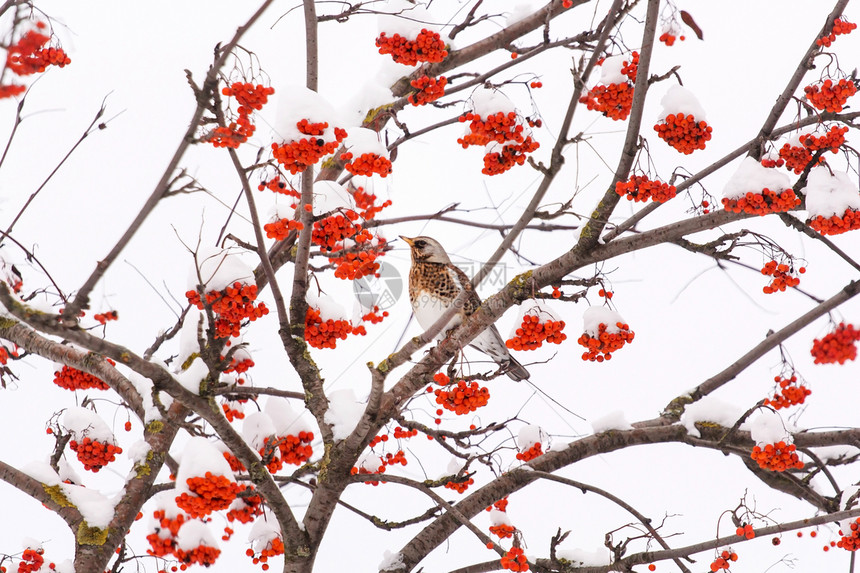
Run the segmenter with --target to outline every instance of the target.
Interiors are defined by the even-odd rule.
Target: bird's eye
[[[422,249],[427,245],[426,241],[422,240],[418,240],[414,242],[414,245],[420,249]]]

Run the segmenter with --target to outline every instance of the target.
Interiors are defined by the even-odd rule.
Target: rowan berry
[[[697,149],[705,149],[706,143],[712,136],[712,128],[704,121],[697,121],[692,114],[678,113],[680,114],[669,114],[659,123],[653,127],[658,136],[678,151],[684,154],[690,154]]]
[[[787,444],[784,440],[773,444],[766,444],[763,448],[758,445],[754,446],[751,454],[751,458],[758,463],[761,468],[777,472],[782,472],[792,468],[799,469],[803,469],[804,465],[795,452],[796,448],[794,444]]]
[[[515,336],[505,341],[507,348],[518,350],[534,350],[542,346],[544,341],[560,345],[567,337],[562,331],[565,327],[565,322],[560,320],[554,320],[551,314],[536,306],[523,313],[521,326],[515,330]]]
[[[489,528],[489,532],[497,536],[501,539],[508,538],[512,538],[516,529],[514,526],[507,524],[502,523],[497,525],[491,525]]]
[[[413,437],[418,434],[418,430],[416,429],[405,430],[399,426],[394,429],[394,439],[403,439]]]
[[[380,54],[390,54],[394,61],[409,66],[413,66],[420,62],[441,62],[448,54],[445,44],[438,33],[424,29],[413,39],[406,38],[396,33],[389,37],[383,31],[375,42]]]
[[[186,551],[177,546],[174,553],[177,559],[185,564],[198,564],[208,567],[214,564],[221,552],[220,549],[206,545],[202,544],[187,551]]]
[[[851,23],[841,18],[834,19],[834,23],[830,34],[817,39],[816,44],[820,47],[830,47],[838,35],[848,34],[853,30],[857,28],[857,24]]]
[[[662,182],[649,180],[647,176],[641,175],[631,175],[627,182],[623,182],[619,181],[616,185],[615,189],[618,194],[636,202],[644,202],[651,198],[656,202],[663,203],[675,197],[676,193],[676,189],[674,185],[670,185]]]
[[[737,199],[723,198],[722,203],[725,210],[737,213],[743,212],[761,216],[773,213],[788,211],[800,205],[801,201],[791,188],[780,191],[774,191],[764,187],[760,193],[748,192],[743,196]]]
[[[62,388],[69,390],[86,390],[90,389],[103,390],[109,389],[108,384],[94,376],[66,365],[64,365],[60,370],[55,372],[53,382]],[[110,364],[115,365],[114,361],[110,359],[106,359]]]
[[[346,152],[340,155],[340,159],[346,162],[344,168],[354,175],[363,176],[369,176],[377,174],[384,178],[392,172],[392,164],[390,160],[375,153],[365,153],[354,159],[352,152]]]
[[[736,533],[737,535],[742,536],[749,540],[755,538],[755,532],[751,524],[745,524],[737,528]]]
[[[526,462],[530,461],[535,458],[543,455],[542,446],[540,442],[536,442],[524,451],[517,453],[516,458],[521,461]]]
[[[774,259],[765,264],[761,271],[763,275],[773,277],[771,283],[763,288],[764,294],[770,294],[778,291],[783,292],[789,287],[796,287],[801,280],[796,276],[794,266],[782,262],[778,264]],[[799,267],[804,270],[800,272],[805,272],[805,267]]]
[[[854,360],[857,355],[856,343],[860,338],[860,331],[850,324],[839,323],[832,332],[819,339],[814,340],[811,352],[815,364],[843,364],[849,360]]]
[[[191,493],[185,492],[175,498],[176,505],[193,518],[206,516],[213,512],[228,508],[242,489],[236,482],[222,475],[215,475],[207,471],[204,476],[192,476],[185,481]]]
[[[858,518],[850,524],[849,531],[847,535],[841,530],[839,532],[842,537],[836,544],[836,546],[849,551],[857,551],[860,547],[860,518]]]
[[[267,237],[273,239],[280,241],[285,239],[290,236],[290,234],[301,230],[305,227],[302,222],[292,219],[287,219],[283,218],[266,224],[263,227]]]
[[[463,493],[467,490],[469,486],[474,484],[474,478],[469,478],[464,481],[457,482],[455,481],[448,481],[444,486],[445,488],[450,489],[459,493]]]
[[[231,523],[235,521],[246,524],[251,522],[258,517],[264,514],[262,497],[256,494],[240,495],[234,500],[226,514],[227,521]],[[254,491],[252,487],[248,486],[243,492],[250,493]]]
[[[791,406],[804,403],[806,396],[810,395],[811,391],[802,384],[798,384],[798,378],[793,373],[790,377],[776,376],[774,380],[777,384],[779,389],[772,398],[766,398],[763,404],[777,409],[787,408]]]
[[[738,557],[737,554],[728,550],[723,550],[715,560],[711,563],[710,568],[711,572],[716,572],[720,570],[728,570],[731,562],[737,561]]]
[[[411,86],[419,91],[409,95],[407,99],[414,106],[420,106],[435,101],[444,95],[444,89],[447,84],[447,79],[443,76],[436,78],[429,77],[425,75],[410,82]]]
[[[118,320],[118,313],[115,309],[107,312],[93,315],[93,318],[98,322],[103,325],[109,321]]]
[[[853,230],[860,229],[860,210],[847,208],[842,216],[834,215],[827,217],[820,215],[810,219],[807,222],[811,227],[823,235],[835,235],[844,233]]]
[[[259,556],[256,556],[252,549],[247,550],[246,554],[251,557],[254,564],[261,564],[261,569],[265,571],[269,569],[269,566],[267,562],[269,558],[285,554],[285,548],[282,539],[279,537],[275,537],[268,541],[260,552]]]
[[[468,383],[463,380],[457,380],[456,384],[446,382],[446,388],[435,390],[435,401],[445,409],[453,412],[457,415],[464,415],[474,411],[487,404],[490,396],[489,390],[485,387],[481,387],[474,381]]]
[[[86,470],[97,472],[109,463],[115,460],[115,456],[122,453],[122,448],[110,442],[102,442],[94,440],[87,436],[79,442],[73,439],[68,443],[71,450],[76,452],[78,460],[83,464]]]
[[[39,30],[29,30],[22,35],[17,42],[7,48],[6,68],[18,76],[24,76],[44,72],[47,66],[53,65],[63,67],[71,62],[66,53],[60,48],[44,47],[51,38]],[[43,29],[37,23],[37,29]]]
[[[365,334],[362,327],[358,327],[354,328],[349,321],[342,319],[332,319],[322,320],[319,309],[309,307],[307,311],[305,323],[305,339],[310,346],[321,349],[326,348],[335,349],[337,340],[345,340],[349,334]]]
[[[618,321],[612,328],[601,322],[596,333],[584,332],[577,342],[588,350],[581,355],[583,360],[602,362],[612,358],[612,353],[620,349],[627,343],[632,343],[635,333],[629,329],[629,325]]]
[[[305,170],[308,166],[316,163],[324,156],[329,155],[337,150],[341,142],[347,135],[346,131],[336,126],[333,130],[334,139],[327,141],[324,137],[328,128],[328,122],[313,123],[306,119],[302,119],[296,123],[299,132],[309,137],[282,143],[272,143],[272,155],[284,168],[294,175]]]
[[[804,88],[805,96],[815,108],[829,112],[841,112],[848,98],[856,94],[857,88],[853,81],[842,79],[835,83],[829,78],[818,84],[813,84]]]
[[[220,291],[212,291],[205,293],[205,298],[216,318],[214,326],[215,330],[215,338],[228,338],[240,336],[241,323],[245,320],[254,321],[269,312],[264,303],[255,304],[257,289],[257,285],[244,285],[238,281]],[[190,290],[185,293],[190,303],[202,311],[205,307],[203,300],[198,292],[194,290]]]
[[[267,181],[262,181],[258,186],[258,190],[268,189],[274,192],[290,196],[298,199],[301,197],[301,193],[285,182],[284,183],[278,175],[272,179]]]
[[[26,91],[26,86],[19,84],[2,84],[0,87],[0,99],[17,96]]]
[[[0,365],[6,365],[10,358],[18,358],[18,347],[13,344],[12,348],[8,348],[0,344]]]
[[[512,547],[501,559],[501,567],[504,569],[516,572],[524,572],[530,569],[522,549],[518,547]]]

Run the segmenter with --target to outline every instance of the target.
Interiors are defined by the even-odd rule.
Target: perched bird
[[[481,301],[466,274],[451,262],[443,247],[434,239],[424,236],[411,238],[400,236],[411,248],[412,265],[409,276],[409,295],[415,316],[420,326],[425,330],[434,324],[454,302],[464,288],[467,294],[462,306],[445,328],[449,330],[457,326],[480,306]],[[529,378],[529,373],[509,352],[495,325],[491,325],[472,340],[470,345],[491,357],[512,380],[519,381]]]

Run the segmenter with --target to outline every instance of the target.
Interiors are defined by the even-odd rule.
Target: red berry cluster
[[[307,461],[313,453],[311,444],[314,438],[313,432],[301,431],[296,435],[289,435],[282,437],[276,438],[277,448],[280,455],[274,457],[273,461],[268,465],[270,471],[274,473],[280,470],[284,464],[300,465]],[[266,449],[265,444],[260,453],[262,454]],[[268,442],[268,438],[265,438],[264,444]]]
[[[723,550],[719,556],[710,564],[710,569],[712,572],[716,572],[720,570],[728,570],[730,566],[730,562],[734,562],[738,560],[738,555],[730,550]]]
[[[453,412],[457,415],[464,415],[474,411],[487,404],[490,396],[489,390],[485,387],[481,387],[474,381],[468,384],[465,380],[460,380],[455,384],[445,382],[449,385],[444,389],[437,389],[434,393],[436,397],[435,401],[445,409]]]
[[[563,8],[567,9],[572,7],[573,5],[573,0],[563,0],[562,3]]]
[[[266,571],[270,568],[267,562],[269,558],[284,554],[285,550],[283,542],[278,536],[269,541],[265,548],[261,551],[259,557],[255,556],[254,551],[250,548],[246,550],[246,555],[252,558],[252,564],[261,564],[261,570]]]
[[[616,183],[616,192],[621,196],[626,196],[627,200],[632,200],[638,202],[644,202],[651,198],[656,202],[663,203],[675,197],[676,193],[676,186],[661,182],[649,180],[647,176],[641,175],[632,175],[627,182],[620,182]]]
[[[347,162],[344,167],[347,171],[354,175],[361,176],[368,176],[377,174],[384,178],[392,172],[392,164],[390,160],[375,153],[365,153],[354,159],[351,151],[341,154],[340,159]]]
[[[512,547],[501,559],[501,567],[504,569],[516,572],[523,572],[529,570],[529,566],[521,548],[517,547]]]
[[[53,382],[62,388],[69,390],[86,390],[90,389],[103,390],[109,389],[109,386],[102,380],[92,375],[68,366],[64,365],[60,371],[56,371]],[[115,364],[111,359],[107,359],[108,363]]]
[[[505,342],[507,348],[518,350],[533,350],[541,347],[544,341],[556,344],[560,344],[568,337],[562,331],[565,326],[565,321],[555,321],[551,319],[541,322],[541,317],[536,314],[524,314],[520,328],[516,329],[515,336],[509,339]]]
[[[832,235],[841,234],[853,230],[860,229],[860,211],[851,209],[847,209],[842,216],[834,215],[830,217],[818,216],[807,221],[811,227],[823,235]]]
[[[184,492],[175,498],[176,505],[193,518],[206,516],[213,512],[228,508],[242,489],[237,483],[222,475],[215,475],[207,471],[204,476],[197,476],[191,477],[186,480],[189,489],[194,495]]]
[[[815,108],[829,112],[841,112],[848,98],[855,94],[857,90],[856,86],[851,80],[841,79],[834,83],[832,79],[827,79],[820,84],[809,85],[804,88],[805,96]]]
[[[396,464],[399,464],[404,466],[408,464],[408,460],[407,460],[403,451],[399,450],[394,454],[386,453],[382,463],[385,465],[392,466]]]
[[[835,545],[848,551],[857,551],[860,547],[860,518],[858,518],[849,525],[850,532],[847,536],[841,529],[839,532],[842,537]]]
[[[765,399],[764,405],[773,407],[775,409],[787,408],[791,406],[804,403],[806,396],[810,395],[811,391],[802,384],[797,384],[797,376],[793,374],[787,378],[780,376],[776,376],[774,380],[780,388],[779,393],[775,393],[774,397]]]
[[[232,402],[226,402],[221,404],[222,411],[228,422],[232,422],[237,419],[244,419],[245,415],[243,411],[238,409],[233,408],[231,405]],[[240,400],[240,402],[247,402],[247,400]]]
[[[359,211],[360,217],[366,221],[373,219],[381,211],[392,204],[392,200],[385,200],[381,205],[376,205],[377,195],[365,192],[362,187],[358,187],[353,193],[353,198]]]
[[[685,41],[685,36],[681,35],[677,37],[673,34],[669,32],[664,32],[659,36],[658,40],[664,43],[668,46],[672,46],[675,43],[676,39],[681,41]]]
[[[639,56],[638,52],[633,51],[629,60],[622,61],[621,73],[629,78],[625,83],[598,84],[581,96],[579,102],[584,103],[589,110],[595,110],[614,120],[625,120],[629,115],[632,105],[635,79],[638,70]]]
[[[22,35],[18,41],[7,48],[6,68],[18,76],[24,76],[44,72],[47,66],[54,65],[61,67],[68,65],[71,61],[63,50],[59,48],[44,48],[50,37],[40,31],[45,29],[45,24],[41,22],[36,22],[36,30],[31,30]]]
[[[377,467],[376,471],[372,471],[366,468],[362,465],[361,467],[353,467],[350,471],[351,475],[369,475],[385,473],[385,463],[381,461],[379,466]],[[365,481],[364,483],[369,485],[378,486],[380,482],[378,481]]]
[[[329,123],[311,123],[306,118],[297,122],[297,127],[301,133],[310,137],[280,144],[272,143],[273,156],[279,163],[293,175],[303,171],[309,166],[317,162],[324,156],[334,153],[347,135],[346,131],[338,127],[334,128],[335,141],[326,141],[322,136]]]
[[[761,468],[778,472],[782,472],[792,468],[803,469],[804,464],[795,452],[796,448],[794,444],[786,444],[783,440],[775,444],[766,444],[764,448],[755,445],[751,453],[751,458],[757,462]]]
[[[237,497],[238,504],[234,501],[233,506],[226,514],[228,522],[236,521],[247,524],[251,522],[257,517],[263,514],[263,501],[260,495],[248,495]],[[245,491],[253,491],[253,488],[249,487]],[[238,505],[241,507],[236,507]]]
[[[751,524],[744,524],[736,529],[736,534],[744,537],[748,540],[752,540],[755,536],[755,532]]]
[[[516,112],[512,111],[507,113],[499,112],[488,115],[484,120],[480,115],[471,112],[461,115],[458,120],[462,123],[469,122],[469,133],[456,141],[464,148],[473,145],[486,145],[492,142],[503,144],[512,141],[521,144],[526,140],[523,134],[525,128]]]
[[[118,313],[115,309],[104,313],[99,313],[94,315],[93,318],[98,322],[103,325],[110,321],[118,320]]]
[[[614,120],[625,120],[629,115],[632,106],[634,86],[629,81],[620,84],[614,83],[607,85],[599,84],[595,86],[580,98],[580,103],[584,103],[589,110],[595,110]]]
[[[845,134],[849,131],[847,127],[832,126],[830,130],[823,135],[805,134],[800,137],[802,147],[794,146],[789,143],[785,143],[779,152],[780,158],[784,160],[785,166],[797,174],[801,173],[811,162],[815,151],[828,149],[833,153],[837,153],[839,149],[845,142]],[[824,157],[820,157],[818,163],[825,163]]]
[[[246,82],[235,82],[230,86],[222,88],[222,95],[234,97],[239,104],[237,111],[237,117],[226,126],[217,126],[208,137],[208,141],[216,148],[224,147],[236,149],[255,133],[256,128],[250,117],[254,110],[260,110],[268,100],[268,96],[274,93],[273,88]]]
[[[485,511],[489,512],[494,508],[502,512],[506,512],[506,509],[509,502],[507,495],[503,498],[493,503],[493,505],[485,508]]]
[[[234,356],[223,372],[226,373],[234,372],[239,373],[244,373],[256,365],[251,358],[245,358],[238,361]],[[223,360],[225,359],[222,355],[219,359]],[[242,384],[240,377],[239,384]]]
[[[410,82],[412,87],[419,91],[408,96],[408,102],[414,106],[420,106],[434,101],[444,96],[444,89],[448,81],[443,75],[438,78],[434,78],[424,75]]]
[[[449,54],[445,49],[445,44],[438,33],[423,28],[414,40],[395,34],[389,37],[383,31],[375,42],[380,54],[390,54],[394,61],[409,66],[413,66],[420,62],[440,62]]]
[[[376,276],[381,264],[375,260],[383,254],[382,249],[378,247],[373,249],[357,251],[350,250],[344,252],[342,256],[334,257],[330,258],[330,262],[336,267],[334,273],[336,277],[344,280],[352,280],[372,275]],[[384,246],[384,241],[380,239],[380,244]]]
[[[484,167],[481,172],[486,175],[495,175],[503,173],[509,170],[516,165],[523,165],[528,154],[539,148],[539,143],[532,140],[531,136],[527,136],[522,144],[506,144],[502,146],[500,151],[491,151],[484,156]]]
[[[246,319],[253,321],[269,312],[264,303],[254,304],[257,296],[257,285],[244,285],[238,281],[221,291],[210,291],[205,294],[206,301],[211,307],[216,316],[215,325],[215,338],[227,338],[239,336],[241,323]],[[204,304],[198,292],[190,289],[186,294],[190,304],[195,305],[199,309],[204,309]]]
[[[820,47],[830,47],[838,35],[848,34],[853,30],[857,28],[857,24],[851,23],[838,17],[834,22],[832,30],[829,35],[817,39],[816,44]]]
[[[229,451],[223,452],[223,456],[228,462],[232,471],[236,472],[245,471],[246,469],[244,465]]]
[[[292,232],[297,232],[303,229],[304,225],[299,221],[292,219],[278,219],[280,220],[265,224],[263,227],[267,237],[278,241],[286,239]]]
[[[77,453],[78,460],[83,463],[86,470],[97,472],[109,463],[115,460],[115,456],[122,453],[122,448],[111,443],[104,443],[94,440],[89,437],[85,437],[79,442],[72,440],[69,443],[69,447]]]
[[[783,158],[774,159],[766,157],[761,160],[761,165],[766,168],[774,168],[781,167],[787,163]],[[794,149],[801,149],[799,148],[791,148]],[[790,144],[786,144],[790,147]]]
[[[175,537],[181,527],[187,520],[185,515],[181,513],[177,514],[175,518],[167,518],[165,510],[155,510],[153,513],[154,518],[158,521],[158,525],[153,533],[146,536],[150,544],[151,548],[147,550],[148,554],[160,557],[174,554],[176,548]],[[162,537],[162,532],[167,534]]]
[[[330,319],[323,321],[320,316],[320,310],[308,307],[305,324],[305,339],[310,346],[321,349],[326,348],[335,349],[337,339],[345,340],[349,334],[365,334],[363,326],[354,328],[349,321],[341,319],[336,320]]]
[[[788,189],[778,192],[765,188],[759,193],[748,192],[739,199],[722,198],[722,203],[725,210],[737,213],[743,212],[755,215],[766,215],[772,213],[788,211],[800,205],[801,202],[792,189]]]
[[[542,446],[540,442],[537,442],[525,450],[517,453],[516,458],[521,461],[527,462],[540,456],[543,455]]]
[[[705,149],[706,143],[712,136],[712,128],[704,121],[697,121],[692,114],[687,115],[681,113],[667,115],[663,122],[656,124],[654,128],[660,138],[664,140],[672,147],[684,154],[690,154],[697,149]]]
[[[582,354],[582,360],[602,362],[611,359],[612,353],[622,348],[625,343],[632,343],[635,333],[629,329],[629,325],[619,322],[615,324],[619,331],[613,333],[607,332],[607,325],[601,322],[598,327],[598,334],[595,338],[584,332],[578,340],[579,344],[587,348],[587,352]]]
[[[183,563],[188,564],[199,564],[208,567],[214,564],[221,552],[220,549],[202,544],[188,551],[186,551],[177,546],[174,553],[177,559]]]
[[[299,190],[294,189],[285,182],[281,180],[279,176],[277,176],[268,181],[262,181],[258,186],[258,190],[268,189],[274,192],[290,196],[296,198],[300,198],[301,194]]]
[[[784,263],[780,263],[772,260],[765,264],[761,271],[763,275],[773,277],[771,283],[763,288],[764,294],[770,294],[778,291],[783,292],[789,287],[795,287],[799,284],[800,280],[794,273],[793,267]],[[806,273],[806,267],[800,267],[797,271],[801,274]]]
[[[254,304],[257,296],[257,285],[244,285],[237,281],[231,286],[226,287],[223,291],[213,291],[206,293],[206,299],[217,317],[215,325],[218,332],[217,336],[225,338],[238,336],[240,323],[246,319],[253,321],[269,312],[264,303]],[[198,293],[189,290],[188,300],[202,310],[203,306]],[[190,294],[193,292],[197,300],[192,302]]]
[[[507,538],[512,538],[516,529],[514,526],[507,524],[501,524],[497,525],[493,525],[489,527],[489,531],[493,534],[497,536],[502,539]]]
[[[418,434],[418,430],[416,429],[405,430],[399,426],[397,426],[394,431],[394,439],[405,439],[413,437]]]
[[[445,488],[450,489],[458,493],[462,494],[467,490],[469,486],[474,484],[474,479],[470,477],[466,480],[460,482],[448,481],[444,486]]]
[[[860,340],[860,331],[850,324],[840,323],[832,332],[826,335],[821,339],[815,339],[811,351],[815,364],[843,364],[847,361],[856,359],[857,353],[856,341]]]
[[[312,242],[329,252],[335,249],[345,239],[354,237],[361,229],[360,224],[353,224],[360,217],[357,213],[350,209],[345,209],[340,213],[334,214],[314,222],[312,234]],[[370,238],[369,234],[365,237],[361,238],[356,238],[357,243]]]
[[[41,548],[34,549],[28,548],[23,551],[21,556],[21,560],[18,565],[17,573],[37,573],[41,571],[44,564],[44,560],[43,556],[44,550]],[[46,569],[49,571],[54,571],[57,566],[53,563],[49,563]],[[0,570],[5,573],[5,567]]]
[[[362,316],[362,320],[375,324],[380,323],[386,317],[389,315],[388,311],[384,311],[379,315],[379,306],[374,306],[373,310],[369,313]]]

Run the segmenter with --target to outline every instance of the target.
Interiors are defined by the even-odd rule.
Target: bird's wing
[[[471,314],[480,306],[481,302],[480,298],[472,285],[470,280],[463,270],[452,264],[446,265],[451,280],[457,285],[458,290],[466,290],[466,298],[464,302],[464,314],[467,316]]]

